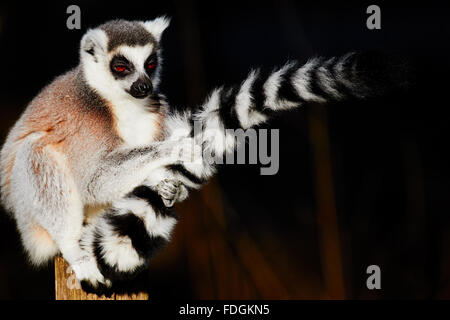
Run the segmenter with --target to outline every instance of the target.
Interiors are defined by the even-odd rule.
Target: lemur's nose
[[[151,93],[153,88],[152,87],[151,81],[147,77],[140,78],[133,83],[130,89],[130,93],[133,97],[138,98],[143,98],[147,96]]]
[[[138,92],[139,91],[145,94],[149,92],[150,88],[150,85],[148,83],[142,82],[137,85]]]

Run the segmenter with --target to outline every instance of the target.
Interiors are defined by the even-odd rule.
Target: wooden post
[[[149,300],[148,292],[141,292],[137,294],[115,294],[113,293],[111,297],[100,296],[83,291],[81,288],[77,288],[77,284],[74,273],[71,270],[67,262],[62,257],[58,256],[54,259],[55,271],[55,299],[58,300]]]

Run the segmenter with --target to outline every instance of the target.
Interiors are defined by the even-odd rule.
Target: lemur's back
[[[19,120],[9,133],[1,152],[0,164],[2,173],[1,178],[1,184],[3,201],[8,204],[9,185],[12,170],[16,156],[17,148],[32,134],[41,133],[36,145],[39,148],[51,148],[64,154],[73,175],[77,176],[77,181],[85,181],[91,167],[87,161],[88,157],[83,156],[87,154],[98,154],[98,158],[104,152],[120,143],[120,138],[115,134],[113,118],[104,102],[92,93],[81,90],[79,70],[74,69],[57,78],[40,92],[29,104]],[[89,157],[91,162],[93,157]]]

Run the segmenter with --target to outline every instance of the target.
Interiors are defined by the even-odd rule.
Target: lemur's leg
[[[32,215],[32,207],[28,211],[22,211],[20,215],[16,215],[15,217],[22,242],[30,262],[34,265],[39,266],[48,262],[60,251],[57,245],[50,236],[48,232],[38,223],[35,220]]]
[[[57,253],[49,244],[51,238],[74,270],[78,279],[88,279],[93,283],[102,282],[103,278],[98,269],[94,260],[88,259],[78,243],[81,236],[83,219],[83,206],[76,186],[63,154],[58,151],[58,146],[42,143],[45,133],[33,133],[24,139],[17,151],[11,174],[11,196],[15,207],[14,211],[18,222],[29,219],[29,223],[25,224],[23,229],[19,226],[24,242],[25,248],[29,254],[32,261],[36,264],[42,263],[45,254],[47,259],[53,257],[49,253]],[[31,229],[38,232],[29,233]]]
[[[178,162],[187,162],[192,161],[194,149],[199,147],[194,145],[193,138],[184,138],[180,141],[170,141],[156,142],[147,147],[133,148],[128,148],[115,151],[105,157],[100,166],[92,178],[85,196],[88,200],[94,203],[102,203],[111,202],[124,197],[136,187],[142,184],[147,177],[152,176],[152,172],[157,169],[166,165]],[[157,183],[152,184],[154,187]],[[162,177],[158,182],[163,179]]]

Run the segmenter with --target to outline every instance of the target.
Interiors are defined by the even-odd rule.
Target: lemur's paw
[[[91,284],[94,288],[100,285],[110,286],[111,284],[110,280],[105,279],[98,268],[97,264],[94,258],[88,257],[84,257],[72,265],[71,266],[74,272],[77,279],[81,282],[87,282]]]
[[[95,286],[94,286],[88,281],[84,280],[82,281],[81,282],[81,286],[83,290],[87,293],[92,293],[97,295],[100,296],[104,295],[106,297],[111,297],[114,292],[115,292],[112,286],[112,283],[108,280],[106,280],[105,284],[101,283],[99,283]]]
[[[102,295],[103,294],[108,297],[111,296],[111,293],[120,294],[136,294],[147,291],[149,286],[149,275],[148,268],[144,267],[138,269],[128,273],[121,272],[117,274],[112,274],[111,276],[113,280],[112,283],[113,283],[111,287],[107,287],[101,284],[98,288],[92,288],[88,285],[84,290],[88,292],[92,292],[98,295]]]
[[[180,183],[179,194],[178,192],[177,202],[179,202],[183,201],[188,197],[189,193],[187,187],[182,183]]]
[[[175,202],[183,201],[188,196],[188,191],[186,187],[178,180],[165,179],[156,185],[155,189],[161,197],[163,202],[166,207],[172,207]]]

